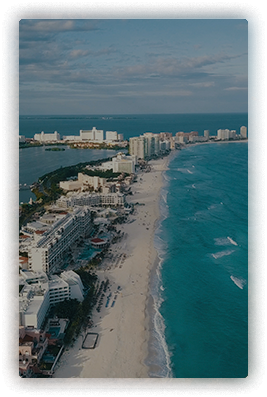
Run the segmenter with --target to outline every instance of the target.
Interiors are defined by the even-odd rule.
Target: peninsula
[[[156,266],[158,259],[154,244],[154,234],[159,216],[159,194],[163,183],[162,172],[168,169],[168,164],[175,150],[184,148],[187,144],[246,140],[246,128],[239,136],[228,130],[220,130],[217,137],[209,137],[207,131],[202,138],[196,133],[177,133],[175,138],[165,133],[158,134],[146,133],[140,137],[130,138],[129,148],[130,154],[120,153],[107,161],[101,161],[62,168],[40,178],[33,186],[37,196],[36,203],[29,204],[20,225],[20,286],[19,290],[20,310],[20,326],[19,367],[21,377],[96,378],[145,378],[150,376],[150,369],[147,364],[147,357],[156,353],[149,350],[149,342],[151,334],[150,297],[150,276]]]

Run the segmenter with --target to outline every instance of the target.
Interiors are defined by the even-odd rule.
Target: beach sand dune
[[[144,204],[135,206],[135,212],[129,216],[129,222],[119,226],[125,237],[119,242],[111,246],[112,254],[118,258],[120,254],[125,254],[123,260],[119,260],[116,264],[111,261],[109,265],[109,270],[102,267],[97,273],[101,281],[109,278],[110,283],[100,313],[94,310],[93,315],[94,326],[87,331],[100,334],[95,349],[82,349],[82,343],[86,333],[81,334],[72,347],[65,351],[55,371],[54,378],[144,378],[149,377],[148,368],[144,362],[148,354],[149,326],[149,321],[146,310],[149,293],[149,280],[150,272],[157,258],[157,254],[153,244],[156,222],[159,217],[159,193],[162,186],[162,171],[166,169],[169,157],[151,161],[151,172],[138,174],[137,182],[132,185],[133,195],[127,198],[128,202]],[[108,307],[105,307],[108,294],[111,294]]]

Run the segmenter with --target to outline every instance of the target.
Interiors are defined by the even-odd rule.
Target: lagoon
[[[65,151],[46,151],[45,145],[40,147],[34,147],[19,150],[19,183],[29,185],[38,180],[38,178],[47,173],[62,167],[74,165],[83,162],[87,162],[102,159],[116,155],[117,151],[111,150],[83,149],[71,149],[67,146],[65,146]],[[23,190],[19,192],[19,202],[28,202],[31,196],[34,200],[36,196],[29,190]]]

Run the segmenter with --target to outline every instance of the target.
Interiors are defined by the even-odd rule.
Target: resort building
[[[209,140],[210,133],[209,130],[204,130],[204,137],[208,139],[206,140]]]
[[[138,159],[143,159],[146,157],[145,148],[145,138],[140,136],[141,137],[133,137],[129,139],[129,151],[130,155],[138,157],[136,158]]]
[[[151,132],[147,132],[142,135],[138,137],[136,137],[130,138],[129,143],[129,151],[130,155],[135,156],[139,159],[147,159],[152,157],[157,156],[160,154],[160,134],[156,134]]]
[[[89,208],[84,208],[82,209],[75,209],[72,214],[66,214],[64,217],[53,224],[49,231],[43,233],[42,238],[38,239],[38,241],[34,241],[28,252],[29,264],[29,269],[35,271],[44,271],[49,274],[50,274],[58,270],[63,263],[63,259],[66,252],[72,244],[76,242],[79,238],[84,237],[90,233],[92,229],[91,214]]]
[[[123,153],[119,153],[115,158],[114,156],[112,160],[113,166],[113,172],[115,173],[122,172],[129,173],[127,174],[135,173],[135,166],[137,163],[137,157],[135,156],[127,156]]]
[[[80,173],[78,173],[78,181],[81,185],[83,187],[91,187],[95,190],[97,190],[105,185],[106,181],[106,178],[101,178],[98,176],[91,176],[86,174]]]
[[[63,272],[59,275],[52,275],[48,277],[46,273],[44,272],[20,271],[20,287],[19,302],[20,326],[29,327],[40,329],[46,315],[51,305],[54,305],[68,299],[76,299],[81,302],[84,300],[84,287],[79,275],[73,271],[67,271]]]
[[[82,140],[81,139],[81,137],[77,135],[70,135],[66,136],[63,136],[63,140],[66,141],[70,141],[74,142]]]
[[[62,189],[66,191],[72,191],[81,189],[82,185],[82,183],[78,180],[73,181],[69,180],[71,181],[60,181],[59,186]]]
[[[59,184],[60,188],[66,191],[70,191],[81,190],[88,188],[94,188],[92,189],[97,190],[105,185],[106,181],[106,178],[101,178],[97,176],[91,176],[86,174],[80,173],[78,173],[78,179],[73,181],[61,181]]]
[[[106,142],[108,142],[117,141],[118,139],[118,135],[117,131],[106,131]]]
[[[115,207],[120,206],[124,206],[125,200],[125,196],[120,193],[106,193],[108,194],[100,193],[92,193],[82,192],[80,193],[73,193],[68,197],[62,196],[58,199],[56,203],[59,208],[65,208],[65,209],[83,206],[113,206]]]
[[[39,135],[38,133],[34,135],[34,140],[41,142],[56,142],[60,141],[60,134],[56,131],[53,133],[45,133],[42,131]]]
[[[236,130],[231,130],[230,133],[230,139],[236,139]]]
[[[241,138],[246,139],[247,137],[247,127],[243,126],[240,128],[240,132]]]
[[[101,142],[101,144],[104,140],[104,131],[102,130],[97,130],[96,127],[93,127],[92,130],[80,130],[80,140],[83,141],[92,141]]]
[[[39,282],[36,284],[30,285],[26,283],[23,285],[20,284],[19,303],[19,325],[26,327],[30,327],[40,329],[50,305],[49,298],[49,289],[48,282],[47,280],[44,282]]]
[[[26,139],[24,135],[19,135],[19,143],[25,143],[26,141]]]

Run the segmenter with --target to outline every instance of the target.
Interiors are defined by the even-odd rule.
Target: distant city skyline
[[[241,113],[248,111],[248,25],[246,20],[240,19],[152,19],[54,20],[20,20],[20,115],[77,114],[129,114],[164,113]]]

